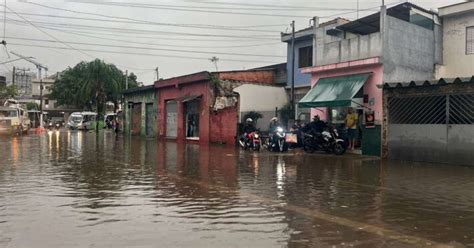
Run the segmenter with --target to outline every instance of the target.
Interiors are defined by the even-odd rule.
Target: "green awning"
[[[341,107],[350,106],[353,98],[363,86],[371,74],[361,74],[328,78],[323,78],[319,79],[315,87],[314,87],[299,101],[298,106],[300,108],[330,107]]]

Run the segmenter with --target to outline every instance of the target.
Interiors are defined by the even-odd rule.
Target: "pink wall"
[[[304,69],[303,72],[312,74],[312,85],[314,86],[320,78],[344,76],[356,74],[368,73],[372,73],[368,80],[364,86],[364,94],[368,94],[369,100],[373,98],[375,102],[373,106],[369,106],[367,102],[364,106],[375,111],[375,118],[379,125],[382,121],[383,101],[382,89],[377,88],[377,85],[383,84],[383,65],[379,62],[379,58],[372,58],[361,60],[341,63]],[[311,116],[318,115],[324,120],[328,120],[327,108],[311,109]]]
[[[201,96],[200,107],[199,130],[199,143],[206,144],[210,142],[223,143],[231,145],[235,144],[237,132],[238,107],[227,108],[216,112],[211,110],[213,96],[210,87],[210,81],[198,81],[198,82],[182,84],[175,84],[178,86],[167,86],[156,89],[158,96],[158,108],[159,114],[158,123],[160,132],[157,136],[161,139],[166,139],[166,102],[170,100],[177,100],[178,110],[177,119],[178,123],[177,127],[177,141],[186,140],[185,109],[185,105],[181,100],[190,96]]]
[[[203,81],[199,82],[184,85],[181,87],[165,87],[157,89],[158,99],[159,102],[158,107],[159,114],[158,123],[160,132],[158,136],[161,138],[166,138],[166,102],[169,100],[178,100],[178,113],[177,119],[178,123],[177,138],[179,140],[185,140],[186,131],[185,124],[184,104],[179,100],[191,96],[197,96],[201,95],[200,108],[199,128],[200,138],[200,142],[205,143],[209,143],[209,131],[210,127],[209,118],[209,111],[210,93],[208,83],[207,81]]]

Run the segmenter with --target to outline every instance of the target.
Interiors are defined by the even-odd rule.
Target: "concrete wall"
[[[474,75],[474,54],[466,55],[466,27],[474,26],[474,15],[471,13],[466,13],[461,15],[455,15],[443,18],[443,31],[442,29],[443,37],[443,64],[440,68],[436,76],[440,78],[469,77]]]
[[[327,42],[327,40],[323,38],[317,41],[317,54],[316,65],[318,66],[350,61],[380,56],[382,52],[381,47],[381,33],[374,33],[368,35],[352,36],[348,39],[338,40]],[[327,37],[329,35],[323,34]]]
[[[240,112],[257,111],[271,111],[276,108],[280,108],[289,102],[284,87],[279,87],[269,86],[249,84],[246,84],[238,86],[233,91],[239,93],[240,97]]]
[[[433,31],[390,16],[386,16],[384,25],[383,44],[383,51],[382,62],[384,65],[384,82],[394,82],[418,80],[428,80],[434,78],[435,58],[435,35]]]
[[[243,116],[250,111],[256,111],[261,113],[263,117],[257,124],[257,128],[260,128],[262,130],[267,130],[267,125],[270,119],[275,116],[275,110],[276,108],[280,109],[288,103],[288,98],[285,89],[282,87],[267,86],[261,85],[244,84],[234,89],[234,93],[235,92],[239,93],[240,97],[240,105],[239,122],[244,123]]]
[[[54,83],[54,80],[48,79],[43,79],[43,96],[49,94],[50,94],[50,90]],[[40,91],[40,85],[41,85],[40,81],[34,80],[36,81],[32,81],[32,95],[35,96],[39,96],[41,92]]]
[[[299,55],[299,48],[305,47],[314,45],[313,44],[313,39],[311,38],[306,39],[308,40],[296,40],[295,43],[295,62],[294,66],[295,74],[295,86],[309,86],[311,83],[311,76],[307,74],[302,74],[300,69],[298,65]],[[287,48],[287,73],[288,79],[287,84],[290,88],[291,85],[292,73],[291,63],[292,61],[292,55],[293,57],[291,46],[291,42],[289,42]]]

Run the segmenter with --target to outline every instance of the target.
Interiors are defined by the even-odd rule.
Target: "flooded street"
[[[431,246],[474,247],[474,168],[457,166],[405,163],[346,155],[341,157],[293,152],[285,154],[243,152],[233,147],[187,145],[170,142],[162,143],[152,140],[116,138],[112,133],[101,134],[97,139],[95,134],[78,132],[53,132],[42,136],[0,137],[0,247],[334,247],[422,247]]]

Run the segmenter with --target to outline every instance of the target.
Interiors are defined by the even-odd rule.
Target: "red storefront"
[[[273,83],[274,75],[273,71],[264,71],[243,71],[221,72],[215,73],[203,72],[162,80],[156,81],[155,85],[158,101],[158,121],[159,139],[168,139],[182,141],[198,142],[203,144],[214,143],[235,144],[238,128],[239,98],[237,94],[233,92],[233,88],[244,83],[265,83],[269,84]]]

